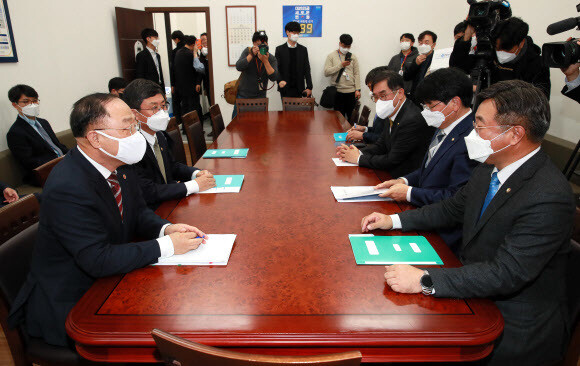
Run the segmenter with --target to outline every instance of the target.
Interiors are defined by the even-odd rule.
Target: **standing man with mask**
[[[409,265],[390,265],[384,275],[388,286],[395,292],[408,293],[422,293],[428,296],[458,298],[488,298],[495,302],[504,319],[503,333],[498,339],[490,356],[483,361],[487,365],[546,365],[562,359],[569,335],[568,312],[566,304],[566,271],[575,205],[570,185],[560,171],[541,148],[541,143],[550,124],[550,108],[546,96],[540,89],[520,80],[497,82],[479,94],[482,101],[476,113],[476,127],[465,140],[470,158],[484,163],[475,168],[469,181],[451,198],[419,209],[406,211],[397,215],[372,214],[363,218],[361,223],[363,232],[378,229],[401,229],[405,232],[426,231],[463,225],[463,239],[457,255],[464,266],[455,268],[430,268],[426,271]]]
[[[415,37],[410,33],[404,33],[400,38],[400,52],[393,56],[388,64],[388,69],[397,72],[404,77],[404,72],[405,68],[415,61],[415,58],[418,54],[417,48],[414,47]],[[404,85],[408,94],[412,87],[412,80],[407,80]]]
[[[181,116],[182,116],[181,109],[181,100],[179,95],[175,89],[176,78],[175,73],[175,60],[176,54],[185,44],[185,37],[182,31],[178,30],[172,32],[171,36],[173,43],[174,41],[175,47],[171,50],[170,69],[170,77],[172,97],[172,105],[173,113],[176,118],[176,123],[181,124],[182,123]]]
[[[161,87],[165,87],[160,55],[156,52],[160,42],[158,38],[158,34],[154,29],[146,28],[141,32],[141,36],[146,45],[145,49],[138,53],[136,57],[136,78],[143,78],[158,83]]]
[[[312,94],[312,82],[310,65],[308,55],[308,51],[306,47],[297,43],[301,29],[299,22],[290,22],[285,26],[285,30],[287,37],[287,42],[277,47],[275,53],[278,64],[279,73],[278,78],[278,89],[282,98],[287,97],[292,97],[296,98],[303,97],[310,97]]]
[[[128,85],[125,92],[124,99],[131,109],[136,119],[141,125],[141,133],[147,142],[144,157],[135,165],[139,178],[139,184],[145,201],[150,208],[155,209],[164,201],[182,198],[194,193],[200,192],[215,186],[213,175],[206,170],[202,171],[194,167],[190,167],[175,160],[172,153],[172,146],[173,142],[165,131],[169,121],[169,116],[163,90],[153,82],[141,79],[136,79]]]
[[[342,114],[348,119],[352,113],[357,99],[360,99],[361,93],[359,66],[358,60],[355,55],[350,52],[353,40],[349,34],[342,34],[339,39],[338,50],[333,51],[327,56],[324,67],[324,75],[331,78],[331,83],[336,85],[337,90],[334,109]],[[336,81],[340,75],[339,82]]]
[[[207,37],[207,33],[203,33],[200,35],[201,43],[201,48],[199,56],[199,60],[202,64],[204,68],[204,71],[202,79],[203,91],[204,92],[201,96],[206,95],[208,101],[208,105],[211,105],[210,94],[210,79],[209,74],[210,74],[208,57],[209,53],[209,50]]]
[[[202,77],[194,68],[194,62],[197,58],[195,47],[197,39],[193,36],[189,35],[185,37],[185,45],[177,52],[174,62],[176,81],[175,89],[181,101],[181,113],[184,115],[194,110],[198,111],[198,116],[202,118],[200,103],[199,91],[201,87]]]
[[[48,121],[38,117],[40,113],[38,93],[31,86],[20,84],[11,88],[8,93],[8,98],[18,113],[17,119],[10,128],[6,136],[9,149],[16,160],[24,171],[24,180],[27,184],[38,185],[34,177],[33,170],[42,165],[67,153],[68,148],[58,140]]]
[[[409,63],[404,66],[404,72],[403,76],[405,81],[412,81],[412,84],[410,92],[410,97],[414,100],[415,91],[418,86],[425,76],[429,74],[429,70],[432,62],[434,49],[436,45],[437,35],[433,32],[427,30],[421,33],[418,39],[419,43],[418,50],[419,55],[415,57],[414,62]]]

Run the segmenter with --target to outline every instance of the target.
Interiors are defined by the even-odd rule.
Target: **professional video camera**
[[[548,67],[557,68],[565,68],[572,64],[580,62],[580,47],[577,43],[578,39],[574,39],[564,42],[555,42],[545,43],[542,47],[542,53],[544,62]],[[550,35],[554,35],[577,27],[580,31],[580,17],[573,18],[570,18],[551,24],[547,28],[547,33]],[[577,11],[580,12],[580,3],[576,7]]]

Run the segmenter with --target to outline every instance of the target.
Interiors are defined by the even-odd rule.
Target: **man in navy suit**
[[[146,45],[145,49],[144,49],[136,55],[136,78],[142,78],[153,81],[163,87],[165,87],[162,67],[160,55],[156,52],[160,43],[158,34],[154,29],[146,28],[141,32],[141,36]]]
[[[34,169],[50,161],[66,154],[68,148],[59,141],[52,129],[48,121],[38,118],[39,112],[39,101],[38,94],[31,86],[19,84],[11,88],[8,93],[9,99],[13,106],[18,112],[18,117],[7,133],[7,142],[12,154],[24,170],[24,181],[29,184],[35,185],[39,184],[34,180],[33,169]]]
[[[139,125],[130,109],[121,99],[109,94],[99,93],[84,97],[75,103],[69,119],[77,144],[54,169],[46,182],[41,203],[39,229],[28,278],[16,297],[8,321],[12,328],[22,323],[29,336],[40,338],[52,345],[63,346],[71,345],[65,330],[65,320],[69,312],[97,278],[125,273],[156,262],[161,258],[184,253],[197,248],[205,239],[205,234],[195,227],[183,224],[171,224],[146,207],[139,188],[138,179],[130,165],[141,159],[145,151],[146,141],[139,132]],[[131,242],[136,238],[143,238],[138,242]]]
[[[147,142],[144,156],[136,165],[140,186],[145,200],[148,206],[155,209],[164,201],[182,198],[194,193],[206,190],[215,186],[215,180],[212,174],[205,170],[200,170],[194,167],[190,167],[175,160],[172,153],[172,147],[173,142],[165,131],[169,121],[169,117],[163,89],[157,84],[148,80],[136,79],[127,86],[124,93],[124,100],[133,111],[134,116],[141,125],[141,132]]]
[[[474,115],[470,107],[473,94],[472,83],[462,71],[448,68],[438,70],[426,77],[416,90],[416,99],[425,104],[425,109],[422,113],[427,123],[437,129],[421,165],[418,169],[400,178],[387,181],[380,184],[376,188],[390,188],[387,192],[381,195],[402,202],[408,202],[419,207],[437,202],[449,198],[455,194],[459,188],[466,184],[477,162],[469,158],[464,138],[473,130]],[[461,242],[461,226],[449,229],[440,229],[439,234],[455,252]]]

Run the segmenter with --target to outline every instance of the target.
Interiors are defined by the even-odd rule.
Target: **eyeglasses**
[[[394,90],[389,93],[385,92],[387,91],[382,91],[379,95],[371,94],[371,100],[376,103],[379,99],[383,101],[387,101],[388,96],[397,92],[400,89],[395,89],[397,90]]]
[[[40,99],[35,99],[37,98],[28,100],[26,99],[22,101],[18,101],[16,104],[23,106],[25,106],[31,104],[38,104],[40,101]]]
[[[436,107],[438,105],[442,103],[441,101],[437,103],[431,107],[428,106],[424,104],[421,104],[422,108],[425,110],[433,111],[431,110]]]
[[[108,128],[94,129],[94,131],[105,130],[110,130],[129,131],[130,133],[130,135],[132,135],[137,132],[141,130],[141,126],[140,123],[136,122],[127,127],[128,128]]]
[[[516,126],[516,124],[497,125],[491,126],[477,126],[476,123],[473,123],[473,127],[477,134],[479,135],[479,130],[489,128],[504,128],[510,126]]]
[[[168,106],[167,104],[163,104],[160,106],[154,106],[151,108],[142,108],[139,110],[148,110],[153,111],[153,114],[157,113],[158,111],[162,109],[166,111],[168,110]]]

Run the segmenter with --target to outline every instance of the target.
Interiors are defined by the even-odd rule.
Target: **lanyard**
[[[409,54],[405,55],[405,56],[401,64],[401,70],[402,70],[405,63],[406,59],[407,58],[410,53],[411,55],[411,52],[409,52]]]
[[[258,72],[258,75],[260,75],[262,70],[262,68],[264,65],[261,61],[259,64],[257,59],[255,59],[256,64]]]

